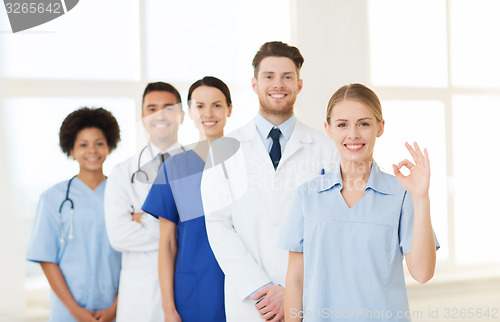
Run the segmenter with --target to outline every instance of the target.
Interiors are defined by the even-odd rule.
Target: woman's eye
[[[215,107],[219,108],[223,106],[221,104],[217,104],[216,103]]]
[[[196,105],[196,108],[200,109],[203,108],[203,105]]]
[[[80,144],[80,147],[86,147],[88,145],[86,144]]]
[[[102,142],[98,142],[97,144],[98,146],[102,146],[105,144]]]
[[[347,126],[348,125],[344,123],[340,123],[339,122],[338,127],[343,128]]]
[[[361,123],[360,125],[364,127],[369,126],[370,126],[370,124],[365,122]]]

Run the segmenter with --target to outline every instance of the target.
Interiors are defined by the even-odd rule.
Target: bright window
[[[445,121],[444,106],[441,102],[435,101],[382,101],[383,113],[386,124],[384,133],[378,140],[374,157],[387,173],[393,173],[392,165],[406,159],[413,161],[412,157],[404,145],[405,141],[412,145],[416,141],[422,149],[427,148],[431,162],[431,186],[430,190],[432,223],[439,240],[443,247],[437,254],[439,259],[448,259],[447,196],[446,155],[445,131],[442,125]]]
[[[10,33],[0,33],[0,76],[12,78],[63,79],[110,80],[128,80],[135,81],[139,80],[139,31],[138,0],[87,0],[81,1],[70,11],[56,19],[33,29],[14,34]],[[0,25],[3,30],[10,30],[5,13],[2,7],[1,13],[4,19]],[[108,17],[112,12],[113,18]]]
[[[497,169],[498,157],[497,141],[499,137],[496,122],[500,117],[500,96],[472,96],[458,95],[453,98],[453,125],[454,151],[453,160],[455,175],[453,179],[455,195],[454,201],[455,217],[455,237],[457,262],[461,264],[471,264],[481,262],[500,262],[500,252],[490,250],[496,249],[496,245],[500,245],[500,235],[497,230],[500,225],[499,211],[495,201],[497,197],[498,185],[500,181],[500,173]]]
[[[401,159],[405,153],[401,143],[405,140],[417,140],[429,149],[432,170],[431,181],[431,214],[434,227],[442,248],[438,253],[438,258],[452,265],[499,263],[500,259],[494,245],[500,244],[500,238],[495,229],[500,225],[494,192],[500,177],[494,166],[496,150],[490,146],[498,135],[493,121],[500,116],[500,48],[497,32],[500,26],[497,16],[500,9],[500,2],[492,0],[467,1],[463,0],[428,0],[415,2],[404,0],[371,0],[369,4],[371,81],[376,92],[383,93],[383,108],[387,123],[385,136],[380,141],[376,156],[388,167],[390,162]]]
[[[11,171],[12,188],[16,190],[15,196],[19,199],[15,203],[21,206],[20,210],[33,215],[41,192],[60,181],[66,180],[79,172],[78,163],[64,155],[59,146],[59,129],[63,120],[68,114],[82,106],[93,107],[102,107],[110,111],[115,117],[120,125],[121,139],[116,150],[111,153],[104,164],[104,174],[109,174],[113,166],[135,152],[136,140],[134,133],[136,125],[133,101],[119,98],[32,98],[11,98],[3,100],[1,113],[2,125],[2,135],[12,139],[7,141],[7,153],[10,157],[8,166]]]
[[[419,1],[383,0],[369,1],[370,16],[370,51],[372,81],[374,85],[393,86],[445,87],[448,83],[447,76],[446,17],[446,11],[445,0],[423,0]]]

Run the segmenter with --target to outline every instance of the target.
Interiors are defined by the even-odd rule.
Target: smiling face
[[[381,136],[384,130],[384,120],[378,122],[372,110],[359,101],[346,99],[337,103],[332,109],[330,116],[330,124],[325,121],[325,126],[328,136],[334,140],[341,157],[341,161],[370,162],[373,158],[373,154],[376,138]]]
[[[180,104],[178,104],[176,96],[170,92],[164,91],[151,91],[144,98],[142,113],[143,124],[150,137],[150,141],[161,149],[165,150],[177,141],[177,135],[180,124],[182,124],[184,115]]]
[[[285,120],[292,116],[295,101],[298,94],[302,88],[302,81],[299,77],[295,64],[290,58],[282,57],[266,57],[260,62],[257,77],[252,79],[252,88],[258,94],[260,105],[260,112],[264,118],[269,119],[269,116],[277,116]]]
[[[215,138],[222,137],[224,132],[224,127],[226,123],[226,119],[231,115],[232,105],[228,106],[225,95],[218,88],[206,86],[200,86],[193,91],[191,95],[191,100],[189,110],[190,117],[200,132],[201,138]]]
[[[85,128],[78,132],[72,149],[69,154],[80,164],[80,172],[94,172],[98,171],[102,172],[102,165],[106,158],[110,152],[106,138],[102,130],[94,127],[90,128]]]

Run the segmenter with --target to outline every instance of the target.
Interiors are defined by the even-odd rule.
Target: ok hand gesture
[[[416,142],[414,144],[414,148],[406,142],[405,145],[412,156],[415,164],[406,159],[398,163],[398,165],[393,164],[394,174],[405,190],[414,198],[424,197],[428,196],[429,185],[430,181],[430,167],[428,154],[425,148],[423,154]],[[404,176],[399,170],[404,166],[410,170],[410,175]]]

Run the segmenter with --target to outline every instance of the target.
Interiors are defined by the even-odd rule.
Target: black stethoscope
[[[73,240],[73,230],[74,208],[74,204],[73,200],[69,197],[70,187],[73,180],[76,176],[75,174],[69,181],[67,186],[66,195],[65,199],[63,201],[60,206],[59,211],[59,218],[60,238],[60,242],[63,243],[69,240]],[[68,201],[70,205],[70,214],[71,212],[70,225],[69,232],[67,237],[64,237],[63,230],[62,209],[64,205]]]
[[[131,182],[133,185],[134,181],[134,177],[135,179],[138,175],[142,175],[145,179],[144,182],[149,182],[149,178],[146,172],[142,170],[140,165],[141,163],[141,159],[144,152],[147,148],[150,148],[151,154],[152,156],[152,150],[150,146],[148,145],[141,150],[141,151],[138,158],[137,169],[131,176]],[[182,145],[180,146],[183,152],[185,152],[186,151],[184,147]]]

